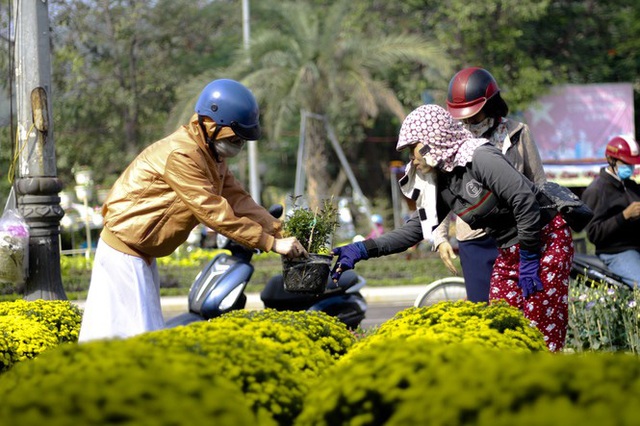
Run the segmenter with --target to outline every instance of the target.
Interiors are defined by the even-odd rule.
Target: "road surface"
[[[415,299],[426,286],[416,285],[411,286],[387,287],[365,287],[361,291],[368,305],[366,317],[361,324],[362,328],[368,328],[374,326],[378,326],[387,320],[391,318],[398,312],[412,306]],[[162,304],[163,312],[166,320],[180,314],[188,311],[187,300],[187,296],[179,296],[177,297],[162,297]],[[249,293],[247,296],[247,304],[246,308],[250,310],[263,309],[263,305],[257,293]]]

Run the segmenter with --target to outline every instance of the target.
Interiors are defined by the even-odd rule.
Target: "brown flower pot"
[[[314,254],[310,253],[308,258],[296,258],[292,259],[282,256],[284,288],[287,291],[297,293],[307,293],[320,294],[324,292],[328,281],[332,259],[332,256],[328,255]]]

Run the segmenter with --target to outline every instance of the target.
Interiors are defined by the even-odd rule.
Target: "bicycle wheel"
[[[447,277],[435,281],[427,286],[425,290],[417,297],[414,303],[414,307],[426,307],[442,301],[449,301],[466,300],[467,295],[463,277]]]

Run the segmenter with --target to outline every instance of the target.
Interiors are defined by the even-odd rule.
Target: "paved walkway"
[[[366,286],[360,291],[368,304],[383,303],[393,303],[412,304],[418,295],[425,289],[426,285],[409,285],[405,286],[385,287],[370,287]],[[188,303],[187,296],[166,296],[161,299],[163,311],[167,315],[173,315],[188,311]],[[246,309],[253,310],[264,309],[259,293],[247,293],[247,300]],[[85,300],[75,302],[80,308],[84,308]]]

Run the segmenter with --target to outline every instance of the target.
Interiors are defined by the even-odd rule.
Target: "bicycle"
[[[423,292],[419,294],[414,303],[414,307],[427,307],[442,301],[451,301],[466,300],[467,296],[464,280],[465,279],[461,277],[452,276],[439,279],[429,284]]]

